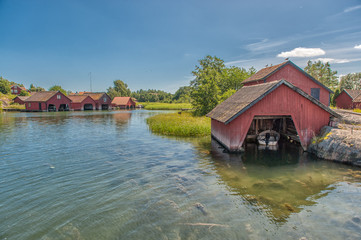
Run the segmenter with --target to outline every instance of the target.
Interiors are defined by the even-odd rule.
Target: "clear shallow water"
[[[145,122],[147,117],[158,112],[141,111],[50,113],[0,113],[0,239],[297,239],[304,237],[311,239],[361,239],[361,169],[315,159],[302,153],[296,145],[281,145],[277,151],[260,150],[250,144],[245,155],[232,155],[224,153],[217,143],[207,138],[197,139],[180,139],[157,136],[149,132]]]

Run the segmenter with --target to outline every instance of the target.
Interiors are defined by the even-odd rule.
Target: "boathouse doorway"
[[[93,110],[93,105],[91,104],[85,104],[84,106],[84,110]]]
[[[109,109],[109,105],[107,104],[102,104],[102,108],[100,109],[104,110],[108,110]]]
[[[259,133],[266,130],[273,130],[277,132],[281,135],[281,138],[290,142],[300,144],[300,138],[293,120],[291,115],[281,115],[279,116],[254,116],[247,133],[246,140],[248,142],[255,142]]]
[[[48,106],[48,110],[49,112],[56,111],[56,106],[53,104],[49,104]]]

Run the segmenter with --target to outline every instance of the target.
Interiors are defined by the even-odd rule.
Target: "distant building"
[[[107,94],[104,92],[92,93],[94,92],[83,92],[76,94],[72,94],[73,96],[76,95],[90,96],[95,102],[95,109],[98,110],[110,110],[111,108],[111,99],[108,94]]]
[[[131,97],[115,97],[112,101],[111,103],[113,108],[128,109],[135,108],[136,104]]]
[[[96,108],[96,103],[90,96],[86,95],[69,95],[68,98],[72,101],[71,105],[71,109],[76,111],[91,110],[95,110]]]
[[[29,98],[31,96],[18,96],[14,98],[13,101],[14,102],[23,105],[21,104],[25,104],[25,100]]]
[[[337,108],[348,109],[358,108],[361,109],[361,90],[358,90],[344,89],[339,96],[338,95],[336,99],[335,97],[336,106]]]
[[[24,87],[17,85],[11,85],[11,94],[15,95],[19,95],[22,90],[24,90],[29,92],[31,91],[29,91]]]
[[[65,111],[70,110],[71,105],[71,101],[69,98],[59,91],[44,91],[40,92],[36,92],[31,96],[24,100],[26,110],[29,111]]]

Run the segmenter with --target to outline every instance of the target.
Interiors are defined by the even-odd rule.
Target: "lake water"
[[[281,144],[278,150],[257,149],[256,145],[249,145],[245,154],[238,155],[223,153],[223,149],[209,138],[191,139],[170,138],[154,135],[148,129],[144,119],[160,112],[141,110],[136,111],[37,113],[0,113],[0,239],[47,239],[240,239],[361,239],[361,169],[320,160],[302,152],[297,145]]]

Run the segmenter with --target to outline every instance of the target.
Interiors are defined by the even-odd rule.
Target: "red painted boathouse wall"
[[[96,108],[96,103],[89,95],[88,97],[84,99],[81,103],[71,103],[71,109],[77,111],[84,110],[84,105],[87,104],[92,104],[93,108],[94,111]]]
[[[348,109],[352,109],[353,107],[353,102],[351,97],[344,91],[342,91],[340,95],[335,99],[336,103],[336,107],[339,108]]]
[[[58,110],[61,104],[66,104],[69,106],[69,110],[71,106],[71,100],[62,93],[60,92],[59,92],[56,94],[47,101],[46,102],[26,102],[25,104],[26,110],[31,111],[46,111],[48,110],[48,106],[51,104],[55,105],[56,109],[57,110]],[[61,99],[57,99],[58,94],[59,95],[61,96]],[[41,110],[39,107],[39,103],[41,104]]]
[[[320,90],[320,97],[319,101],[324,104],[324,105],[329,106],[330,93],[323,87],[322,86],[317,84],[298,69],[289,64],[288,64],[270,76],[266,79],[266,82],[270,82],[284,79],[285,80],[291,83],[295,86],[301,89],[309,95],[311,96],[311,88],[319,88]],[[248,86],[263,83],[263,81],[256,81],[254,82],[246,83],[243,85]]]
[[[305,150],[311,141],[312,137],[318,134],[323,126],[328,125],[330,114],[307,99],[294,91],[285,85],[282,85],[269,94],[249,109],[228,124],[226,125],[217,121],[212,119],[212,135],[230,150],[232,151],[236,151],[240,150],[254,116],[267,116],[271,115],[280,116],[278,115],[292,116],[296,128],[299,135],[302,146]]]

